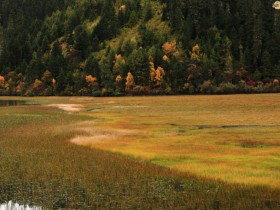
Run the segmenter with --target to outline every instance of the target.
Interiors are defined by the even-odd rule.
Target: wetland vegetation
[[[11,200],[18,203],[53,209],[65,208],[69,209],[278,209],[280,204],[279,173],[279,94],[270,95],[258,95],[162,97],[94,98],[60,97],[23,98],[30,103],[39,105],[0,107],[0,116],[1,150],[0,157],[0,204]],[[23,100],[19,96],[1,100]]]

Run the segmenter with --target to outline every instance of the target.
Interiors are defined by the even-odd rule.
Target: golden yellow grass
[[[202,103],[204,99],[216,100],[224,97],[165,97],[97,98],[62,97],[18,98],[0,98],[7,99],[27,100],[32,104],[38,105],[11,107],[0,107],[0,144],[1,148],[0,159],[0,204],[12,200],[24,204],[31,204],[50,209],[211,209],[215,207],[222,209],[278,209],[280,188],[258,187],[235,184],[229,184],[203,177],[206,171],[208,177],[225,176],[232,170],[228,170],[230,163],[234,166],[236,177],[240,175],[244,168],[260,166],[257,170],[263,176],[270,172],[266,167],[278,169],[279,163],[273,152],[279,142],[275,140],[278,134],[277,125],[263,127],[259,127],[258,133],[251,133],[257,129],[256,125],[247,127],[225,127],[219,123],[191,124],[199,114],[192,114]],[[69,112],[57,107],[47,106],[51,104],[82,104],[79,112]],[[246,175],[246,183],[268,185],[254,179],[255,176]],[[77,137],[87,140],[79,143],[89,146],[78,146],[70,142]],[[90,148],[97,147],[127,155],[122,155]],[[249,141],[248,132],[258,139],[254,141]],[[189,171],[192,173],[182,173],[167,167],[177,168],[182,171]],[[233,134],[240,137],[237,142],[229,137]],[[220,104],[217,109],[220,113],[226,111],[220,111],[224,105]],[[262,158],[267,155],[267,162],[263,162]],[[259,137],[264,131],[266,138]],[[221,134],[219,138],[211,139],[213,135],[219,136]],[[238,170],[240,162],[245,165]],[[138,159],[127,157],[132,155]],[[230,148],[229,152],[223,148]],[[212,172],[217,176],[210,176]],[[266,149],[264,154],[262,148]],[[278,175],[272,174],[274,178]]]
[[[132,156],[145,159],[157,164],[192,173],[199,176],[214,178],[233,183],[241,183],[251,185],[264,185],[277,188],[280,186],[280,94],[266,94],[264,95],[240,95],[218,96],[183,96],[161,97],[95,98],[92,104],[89,104],[82,114],[95,117],[95,124],[93,130],[97,130],[96,139],[95,134],[80,136],[72,142],[114,152],[118,152]],[[129,135],[122,135],[119,131],[126,130]],[[105,132],[100,136],[101,131]]]

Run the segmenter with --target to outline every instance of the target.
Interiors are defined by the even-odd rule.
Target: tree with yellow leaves
[[[202,54],[200,46],[197,44],[195,45],[194,45],[191,52],[189,53],[190,57],[190,62],[188,65],[188,69],[187,67],[188,73],[187,82],[193,86],[193,87],[198,88],[198,86],[202,83],[203,79],[202,70],[201,64],[202,66],[201,58],[202,60]]]
[[[121,75],[117,75],[115,79],[115,87],[117,91],[121,91],[123,84],[122,86],[123,82],[122,84],[123,79],[122,79]]]
[[[148,64],[150,64],[150,81],[153,83],[155,80],[156,74],[156,70],[154,66],[154,63],[152,61]]]
[[[280,1],[275,1],[277,2],[274,2],[272,7],[277,10],[280,10]]]
[[[37,79],[36,79],[29,89],[27,90],[26,95],[30,96],[35,95],[43,95],[43,91],[44,87],[43,86],[43,82],[41,80]]]
[[[126,91],[131,91],[134,87],[135,85],[134,78],[131,72],[128,72],[126,79],[126,84],[125,82],[126,87]]]
[[[92,75],[88,75],[85,77],[88,87],[91,89],[94,87],[98,86],[98,82],[96,77],[93,77]]]
[[[159,66],[155,72],[156,74],[155,78],[156,82],[156,86],[160,86],[161,85],[163,81],[163,77],[165,76],[165,72],[163,68]]]
[[[157,87],[161,85],[163,81],[163,77],[165,76],[165,71],[162,67],[158,66],[158,67],[156,70],[153,62],[150,62],[150,85],[153,89],[153,87]]]
[[[115,80],[115,82],[120,83],[122,81],[122,77],[119,75],[118,74]]]
[[[46,70],[43,74],[41,78],[41,80],[45,86],[50,86],[52,83],[52,77],[53,79],[52,73],[48,70]]]
[[[194,47],[193,45],[192,51],[190,52],[190,56],[191,60],[194,60],[199,61],[202,57],[202,55],[200,47],[197,43]]]

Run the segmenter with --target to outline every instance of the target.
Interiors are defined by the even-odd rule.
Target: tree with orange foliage
[[[164,55],[162,58],[162,60],[168,63],[170,62],[170,60],[167,55]]]
[[[56,84],[56,79],[54,77],[52,80],[52,85],[55,86]]]
[[[169,56],[175,53],[177,49],[177,45],[176,41],[172,41],[170,42],[165,42],[162,47],[163,49],[163,50],[167,56]]]
[[[0,75],[0,87],[3,87],[4,86],[5,78],[4,77]]]
[[[155,72],[156,74],[155,78],[156,82],[156,86],[160,86],[161,85],[163,81],[163,77],[165,76],[165,72],[163,68],[159,66]]]
[[[165,76],[165,70],[161,67],[159,65],[157,69],[155,69],[154,64],[153,62],[150,62],[150,79],[151,87],[156,87],[161,85],[163,81],[163,77]]]
[[[94,77],[91,75],[87,75],[85,78],[89,88],[92,89],[94,87],[98,86],[98,82],[96,77]]]
[[[126,12],[126,5],[121,5],[119,9],[119,11],[124,12]]]
[[[277,87],[279,86],[279,80],[278,79],[274,79],[273,81],[273,85]]]
[[[126,79],[126,85],[125,83],[126,87],[126,91],[129,91],[133,89],[135,85],[134,78],[132,74],[130,73],[132,72],[128,72]]]

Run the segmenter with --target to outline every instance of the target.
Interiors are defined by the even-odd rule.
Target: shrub
[[[92,96],[96,97],[100,97],[101,96],[101,92],[98,88],[97,90],[93,90],[92,92]]]
[[[237,93],[238,87],[235,85],[229,82],[221,82],[223,83],[219,84],[218,88],[216,89],[216,93],[221,94],[232,94]]]
[[[199,92],[202,93],[206,94],[210,94],[214,92],[214,88],[211,81],[209,80],[205,81],[204,80],[203,85],[202,83],[199,87]]]
[[[194,94],[196,91],[195,87],[190,83],[185,83],[183,89],[183,93],[192,94]]]
[[[134,96],[135,95],[144,95],[146,92],[145,87],[143,86],[138,85],[134,87],[132,92]]]
[[[101,92],[101,96],[113,96],[114,94],[114,90],[111,88],[106,89],[108,88],[102,88]]]
[[[247,83],[243,80],[241,80],[237,86],[237,89],[238,93],[251,93],[255,92],[254,87],[251,87],[253,86],[247,85]]]

